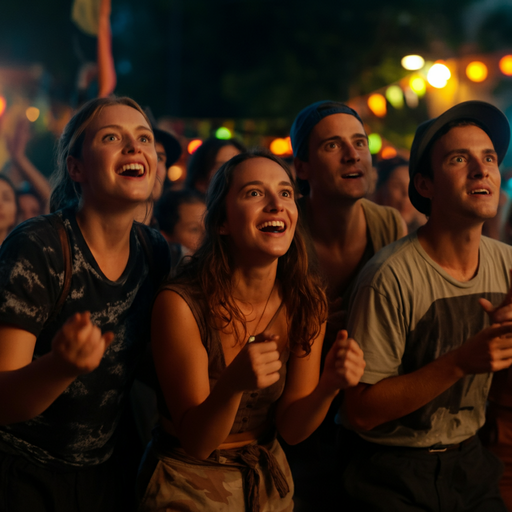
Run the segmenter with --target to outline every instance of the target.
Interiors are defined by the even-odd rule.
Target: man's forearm
[[[451,351],[420,369],[408,374],[387,378],[373,385],[362,383],[345,391],[346,408],[349,421],[356,428],[360,430],[370,430],[382,424],[402,417],[415,411],[428,403],[445,391],[458,381],[464,374],[457,365],[455,352]]]

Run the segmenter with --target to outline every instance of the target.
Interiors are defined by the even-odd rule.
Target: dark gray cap
[[[290,132],[290,137],[293,150],[294,156],[301,158],[304,153],[311,131],[318,122],[327,116],[340,113],[354,116],[363,124],[361,119],[357,112],[343,103],[329,100],[324,100],[312,104],[305,108],[298,114],[293,123]]]
[[[436,136],[448,123],[465,120],[473,121],[485,131],[491,140],[498,157],[498,165],[502,162],[508,148],[510,140],[510,125],[505,115],[496,107],[488,103],[480,101],[467,101],[454,106],[438,117],[425,122],[419,125],[416,131],[411,150],[409,166],[410,181],[409,186],[409,196],[412,203],[421,213],[428,213],[430,208],[430,200],[420,195],[414,184],[414,176],[418,173],[421,160],[428,155],[431,143],[436,140]]]

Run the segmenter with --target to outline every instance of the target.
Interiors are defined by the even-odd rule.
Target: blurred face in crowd
[[[39,200],[32,194],[23,194],[18,197],[19,213],[19,223],[42,214],[41,207]]]
[[[209,183],[215,173],[221,166],[232,158],[241,152],[233,145],[229,144],[220,148],[216,155],[214,163],[211,169],[210,169],[207,183],[203,180],[198,180],[196,184],[197,190],[204,194],[207,191]]]
[[[15,226],[16,222],[17,212],[16,197],[15,192],[9,183],[1,179],[0,180],[0,243],[2,242],[10,230]]]
[[[371,156],[368,145],[368,138],[362,125],[356,117],[348,114],[334,114],[326,117],[317,123],[311,132],[308,145],[309,153],[308,161],[304,162],[297,158],[295,162],[298,177],[309,182],[312,197],[317,196],[325,198],[357,200],[367,195],[370,189],[372,181],[372,165]]]
[[[157,156],[157,168],[155,184],[153,188],[152,197],[152,201],[156,201],[161,197],[163,188],[163,184],[166,176],[167,170],[167,157],[165,149],[162,143],[157,141],[155,145]]]
[[[379,191],[382,199],[381,204],[393,207],[397,209],[408,224],[412,219],[418,213],[412,204],[409,198],[408,190],[410,178],[408,166],[397,166],[391,173],[387,181]]]
[[[178,207],[179,215],[179,219],[175,226],[173,234],[166,237],[170,242],[178,243],[184,246],[193,253],[197,250],[204,234],[204,216],[206,209],[206,205],[202,202],[197,202],[193,203],[183,203]]]

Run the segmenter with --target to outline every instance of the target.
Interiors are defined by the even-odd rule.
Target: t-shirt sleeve
[[[403,316],[398,309],[386,295],[378,291],[373,285],[363,285],[358,288],[353,297],[349,313],[348,330],[350,336],[356,340],[363,350],[366,366],[361,382],[368,384],[374,384],[388,377],[399,375],[403,353],[405,348],[405,330]]]
[[[41,217],[34,222],[30,221],[20,226],[7,237],[0,249],[0,324],[10,324],[32,333],[37,337],[41,331],[47,319],[51,315],[60,295],[64,277],[64,271],[60,241],[56,233],[51,227],[48,221]]]

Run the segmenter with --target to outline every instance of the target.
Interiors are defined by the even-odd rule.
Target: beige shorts
[[[158,454],[158,462],[140,503],[139,512],[173,511],[188,512],[255,512],[287,512],[293,510],[293,482],[290,469],[284,453],[277,440],[273,440],[266,448],[281,471],[289,489],[282,497],[277,489],[266,461],[261,460],[253,466],[251,478],[255,481],[256,488],[253,501],[247,499],[247,476],[249,468],[226,459],[222,455],[223,451],[219,451],[217,460],[197,461],[187,456],[181,449],[177,449],[177,458]]]

